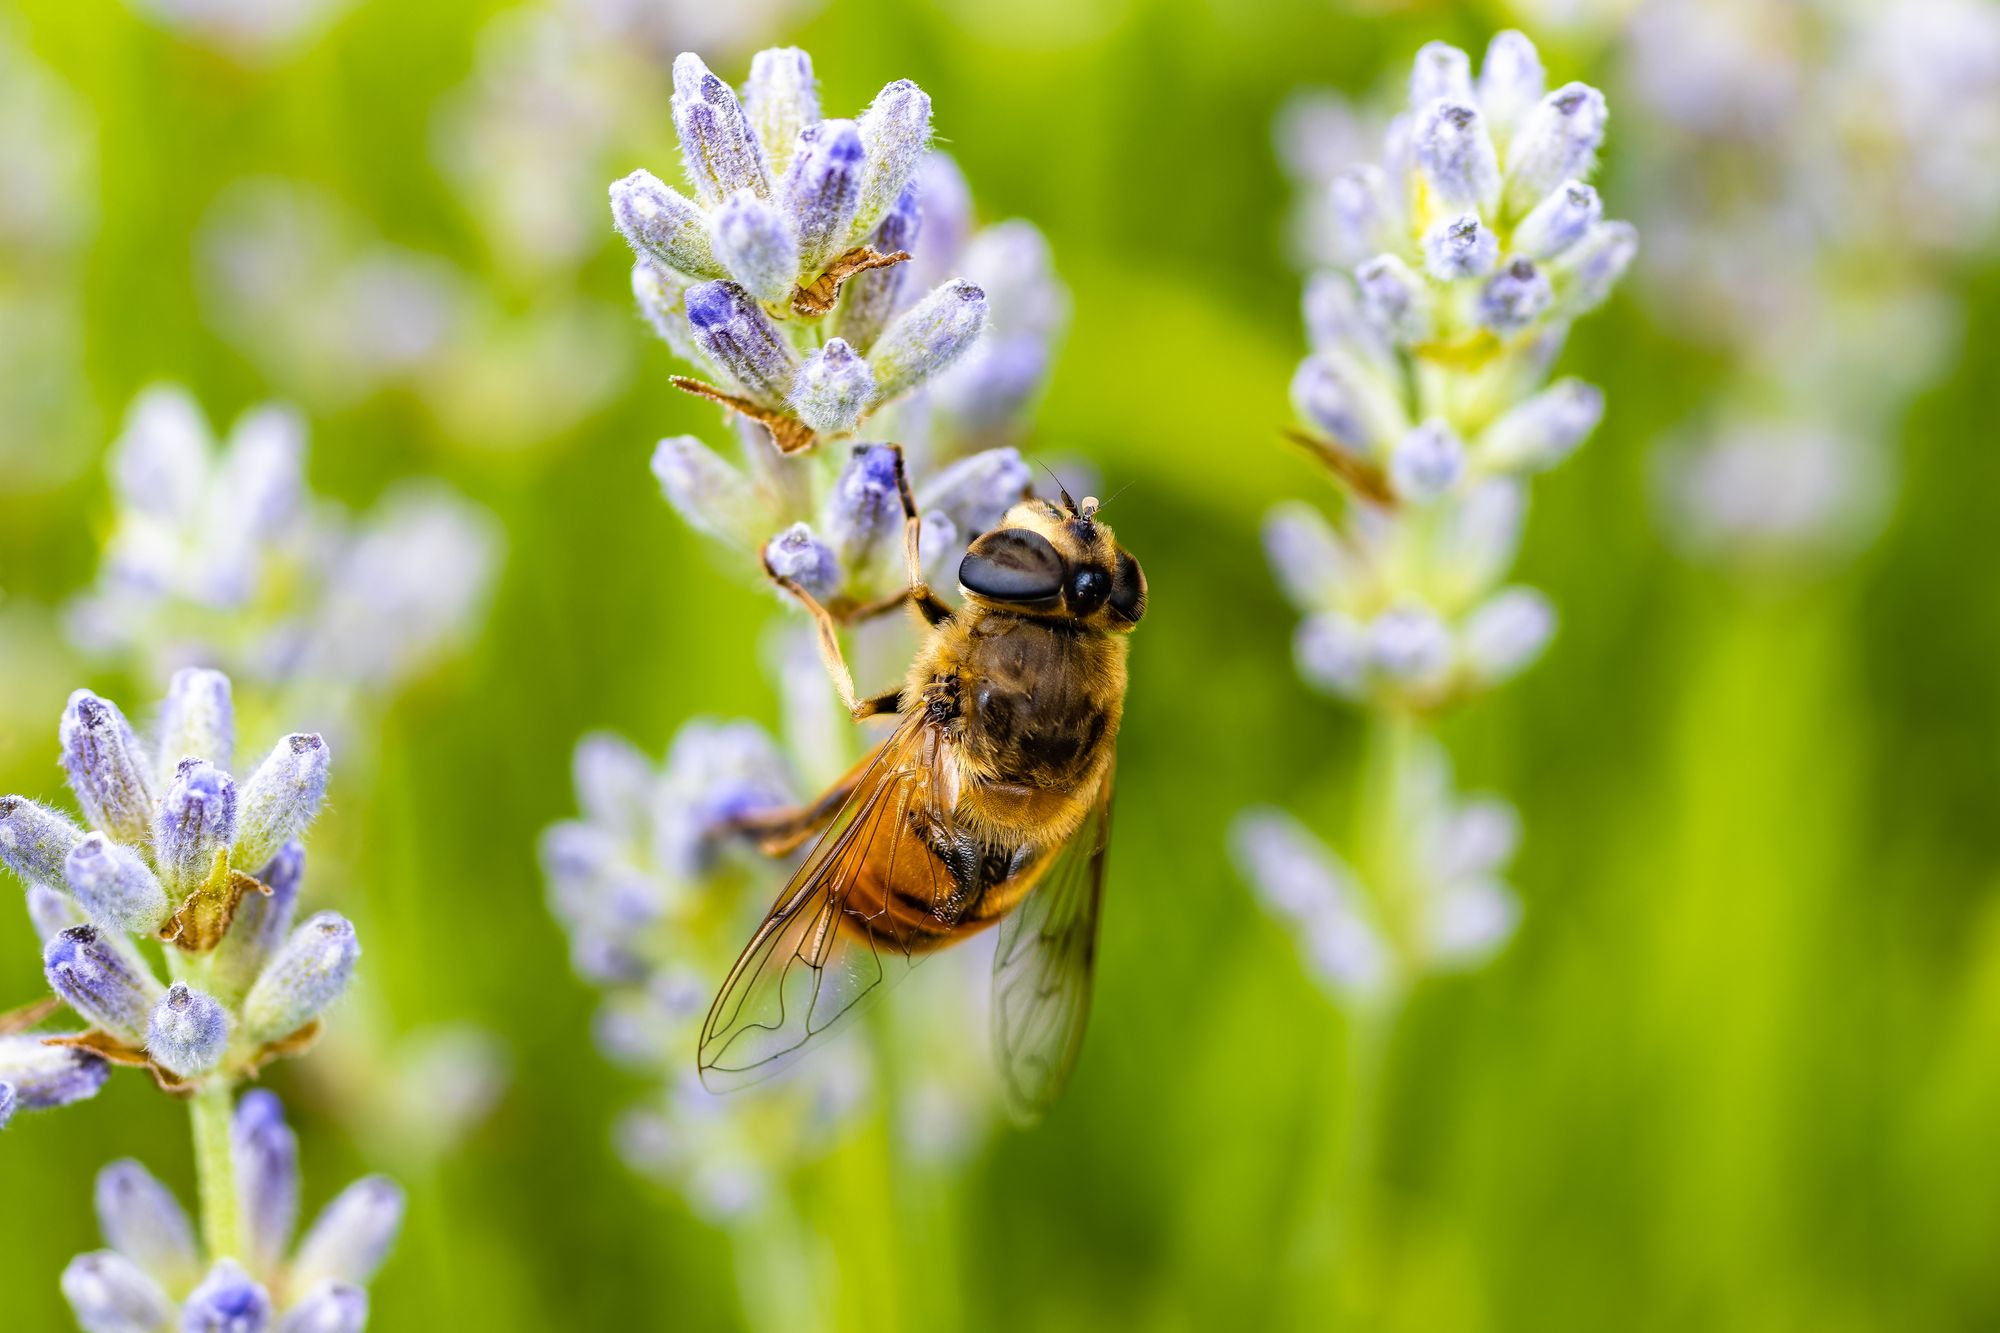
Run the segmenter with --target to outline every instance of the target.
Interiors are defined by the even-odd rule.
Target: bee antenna
[[[1120,496],[1130,489],[1136,482],[1128,482],[1123,486],[1108,499],[1098,503],[1096,507],[1099,512],[1110,503],[1114,502]]]
[[[1076,506],[1060,477],[1045,463],[1038,459],[1036,464],[1043,468],[1057,484],[1059,493],[1064,504],[1074,515],[1076,511]]]

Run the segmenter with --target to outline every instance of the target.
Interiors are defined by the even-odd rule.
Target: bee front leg
[[[920,516],[908,479],[904,455],[900,445],[892,444],[898,493],[904,515],[904,538],[906,570],[909,586],[907,596],[932,627],[949,622],[955,614],[951,606],[935,595],[922,576],[919,550]]]
[[[766,571],[771,580],[800,602],[814,621],[817,645],[825,668],[842,702],[856,722],[885,713],[900,711],[900,691],[893,690],[864,699],[857,699],[851,671],[844,659],[838,636],[837,621],[822,603],[794,579],[778,574],[766,560]]]

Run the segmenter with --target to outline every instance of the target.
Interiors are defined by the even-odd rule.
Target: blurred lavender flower
[[[143,16],[247,65],[266,64],[297,53],[309,46],[354,0],[127,0],[128,5]]]
[[[93,1330],[158,1330],[168,1328],[238,1333],[269,1328],[300,1333],[359,1333],[367,1320],[366,1286],[386,1257],[400,1227],[404,1195],[384,1177],[366,1177],[329,1202],[294,1249],[299,1187],[296,1143],[275,1095],[256,1089],[239,1099],[232,1128],[238,1167],[234,1205],[241,1223],[235,1251],[220,1253],[196,1245],[194,1227],[173,1194],[136,1161],[122,1160],[103,1168],[97,1180],[96,1203],[100,1229],[110,1248],[77,1256],[63,1274],[62,1289],[82,1327]]]

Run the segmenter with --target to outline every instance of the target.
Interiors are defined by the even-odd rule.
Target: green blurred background
[[[1432,36],[1480,46],[1497,21],[1477,6],[1346,12],[1325,3],[1058,3],[996,9],[835,1],[767,33],[813,51],[829,108],[857,108],[890,77],[920,81],[987,217],[1028,216],[1046,230],[1076,311],[1032,449],[1095,460],[1154,595],[1137,639],[1094,1025],[1075,1087],[1039,1130],[1002,1136],[959,1177],[896,1178],[867,1134],[804,1175],[805,1212],[841,1262],[837,1322],[867,1329],[1324,1327],[1340,1309],[1362,1326],[1407,1329],[1968,1329],[2000,1325],[2000,819],[2000,600],[1979,591],[2000,475],[1982,372],[2000,346],[2000,273],[1973,266],[1959,371],[1921,398],[1900,428],[1901,491],[1885,534],[1835,575],[1746,582],[1676,560],[1651,513],[1648,444],[1728,369],[1655,328],[1629,293],[1582,327],[1564,365],[1607,389],[1609,419],[1578,459],[1540,483],[1519,574],[1558,603],[1563,631],[1541,665],[1446,728],[1465,785],[1508,793],[1524,817],[1521,931],[1491,966],[1418,991],[1390,1056],[1368,1239],[1335,1258],[1296,1232],[1338,1159],[1345,1024],[1227,863],[1225,825],[1245,803],[1278,800],[1322,828],[1347,827],[1360,740],[1357,718],[1299,684],[1256,527],[1272,501],[1322,484],[1277,442],[1296,356],[1298,279],[1279,242],[1290,191],[1270,150],[1273,114],[1301,84],[1371,90]],[[768,594],[725,577],[665,507],[645,470],[653,439],[714,428],[713,414],[667,387],[671,356],[633,319],[631,387],[553,439],[500,451],[446,442],[426,405],[397,388],[311,416],[314,485],[358,505],[404,474],[440,474],[500,516],[509,552],[477,646],[383,716],[373,762],[337,773],[309,895],[353,913],[396,1026],[474,1018],[513,1046],[510,1094],[460,1149],[414,1177],[405,1240],[375,1289],[376,1328],[726,1328],[740,1319],[727,1241],[613,1156],[607,1125],[644,1083],[609,1066],[588,1040],[593,993],[571,974],[532,852],[538,829],[573,810],[568,752],[583,729],[615,726],[655,753],[691,713],[774,717],[756,655]],[[393,242],[450,258],[506,308],[532,302],[434,166],[434,108],[471,75],[489,4],[363,2],[306,52],[259,69],[223,59],[114,5],[16,0],[15,37],[78,95],[96,122],[96,230],[79,263],[92,426],[45,445],[97,458],[134,393],[157,378],[182,381],[222,421],[275,392],[204,317],[195,238],[217,194],[242,177],[278,175],[320,185]],[[17,1121],[0,1139],[0,1284],[9,1328],[65,1327],[56,1275],[96,1242],[90,1180],[111,1156],[138,1155],[191,1198],[185,1118],[138,1077],[84,1106]],[[110,501],[95,463],[44,494],[0,496],[0,587],[10,608],[58,605],[90,581]],[[142,706],[163,684],[62,664],[8,671],[0,788],[56,796],[54,723],[73,684]],[[309,1209],[374,1162],[290,1067],[273,1073],[302,1122]],[[1605,78],[1614,113],[1603,195],[1620,212],[1619,86],[1589,48],[1543,44],[1556,77]],[[41,990],[33,935],[20,913],[0,914],[0,1001]],[[569,280],[622,309],[628,263],[610,226]],[[672,165],[670,126],[635,122],[605,176]],[[961,1258],[936,1262],[941,1217]]]

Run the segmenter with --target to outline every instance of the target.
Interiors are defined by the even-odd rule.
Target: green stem
[[[193,1132],[202,1235],[209,1260],[243,1257],[239,1201],[232,1148],[233,1081],[218,1077],[205,1082],[189,1102]]]

